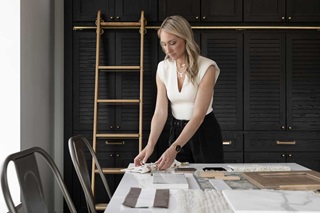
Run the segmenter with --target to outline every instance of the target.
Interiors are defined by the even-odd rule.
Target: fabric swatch
[[[129,191],[124,200],[123,205],[128,207],[135,208],[152,208],[150,207],[159,208],[168,208],[169,202],[169,189],[144,189],[136,187],[131,187]]]

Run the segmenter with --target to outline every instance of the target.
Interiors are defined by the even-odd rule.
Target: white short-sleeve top
[[[172,115],[177,119],[182,120],[190,120],[192,116],[196,97],[199,85],[209,66],[213,65],[216,69],[216,73],[215,82],[216,82],[220,73],[220,69],[216,63],[217,62],[199,55],[198,59],[198,63],[199,71],[196,79],[193,85],[186,74],[181,91],[179,93],[178,85],[176,67],[176,61],[170,61],[166,59],[160,62],[157,69],[157,74],[166,87],[167,91],[167,96],[170,102],[171,106]],[[209,114],[212,110],[213,95],[211,101],[208,107],[207,114]]]

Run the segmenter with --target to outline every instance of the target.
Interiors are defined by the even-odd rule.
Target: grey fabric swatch
[[[169,200],[169,189],[157,189],[156,191],[153,207],[164,208],[168,208]]]
[[[153,205],[148,207],[163,208],[168,208],[169,200],[169,189],[156,189],[154,196]],[[143,189],[136,187],[131,187],[122,204],[125,206],[133,208],[136,208],[137,203],[140,195]],[[152,197],[149,198],[152,199]]]
[[[135,187],[131,187],[129,192],[126,197],[123,203],[123,205],[134,208],[135,207],[140,194],[142,189],[140,188]]]

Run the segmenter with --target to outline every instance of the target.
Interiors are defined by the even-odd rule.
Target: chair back
[[[29,149],[12,154],[7,157],[4,162],[2,167],[1,174],[1,184],[4,197],[5,201],[10,212],[13,213],[23,212],[28,213],[41,212],[45,213],[49,212],[46,201],[44,196],[43,189],[38,166],[35,153],[41,155],[53,173],[56,180],[59,186],[69,208],[70,212],[76,213],[74,205],[68,192],[61,175],[56,165],[52,159],[47,152],[42,149],[38,147],[34,147]],[[7,175],[7,171],[8,165],[11,161],[14,163],[20,187],[21,195],[21,205],[19,208],[14,205],[9,189]]]
[[[80,135],[74,136],[70,138],[68,143],[70,155],[76,172],[85,195],[88,211],[94,213],[96,212],[96,207],[95,209],[96,204],[93,192],[91,187],[90,174],[87,163],[85,155],[85,150],[89,151],[97,169],[105,189],[110,199],[111,199],[112,195],[106,178],[96,156],[95,152],[92,147],[88,140],[84,137]]]

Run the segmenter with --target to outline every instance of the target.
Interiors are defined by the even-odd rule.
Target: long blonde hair
[[[158,37],[160,38],[161,31],[163,30],[168,33],[172,34],[181,38],[185,41],[186,55],[186,61],[188,65],[187,72],[192,83],[194,83],[199,70],[198,64],[197,62],[200,52],[199,46],[198,45],[195,41],[194,39],[194,35],[190,25],[188,21],[181,16],[177,15],[173,16],[170,16],[165,19],[161,25],[159,30],[158,31]],[[171,57],[170,56],[166,54],[165,59],[168,59],[172,61]]]

